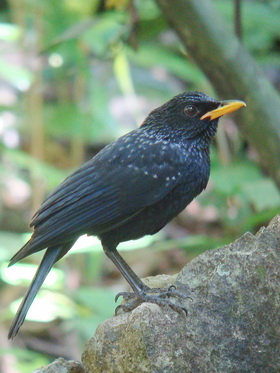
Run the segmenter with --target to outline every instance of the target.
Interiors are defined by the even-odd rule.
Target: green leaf
[[[96,252],[102,252],[103,250],[100,242],[97,237],[92,236],[82,235],[76,242],[73,246],[69,253],[69,255],[75,254],[83,252],[83,253],[95,251]],[[147,247],[159,240],[160,237],[162,237],[162,233],[160,232],[152,236],[146,236],[137,240],[126,241],[122,243],[118,246],[118,250],[123,251],[128,251]]]
[[[0,348],[0,356],[11,356],[11,361],[13,361],[15,357],[19,361],[14,364],[16,370],[9,366],[9,370],[12,372],[29,373],[41,366],[49,364],[50,362],[46,357],[41,354],[34,352],[30,349],[24,348],[21,349],[16,347],[14,345],[9,348]]]
[[[247,161],[243,161],[241,162],[235,162],[230,164],[226,166],[222,166],[212,167],[210,178],[211,182],[214,183],[215,189],[216,191],[225,195],[230,196],[240,191],[245,182],[253,182],[260,179],[261,177],[260,171],[254,163]]]
[[[193,64],[188,61],[184,56],[167,49],[154,43],[150,42],[151,43],[143,43],[136,52],[130,48],[127,48],[128,57],[133,64],[147,68],[156,66],[160,66],[166,70],[173,75],[197,85],[198,86],[205,84],[205,78],[202,72]]]
[[[240,229],[241,232],[250,231],[260,227],[261,225],[265,225],[274,217],[280,212],[280,207],[272,209],[262,211],[257,213],[247,215],[243,220],[239,221]]]
[[[279,6],[273,6],[268,2],[252,1],[254,2],[242,2],[242,17],[243,41],[246,47],[253,51],[260,53],[266,53],[280,36],[280,24],[279,20],[280,14],[280,10]],[[233,5],[231,2],[222,0],[216,0],[214,3],[232,28],[233,22]]]
[[[12,256],[18,248],[22,247],[25,243],[30,237],[30,234],[22,234],[3,231],[0,231],[0,262],[8,261]]]
[[[20,28],[17,25],[8,23],[0,23],[0,40],[11,42],[17,41],[20,37],[22,33]]]
[[[224,245],[230,243],[231,237],[224,237],[222,238],[212,237],[205,235],[189,235],[185,237],[180,239],[170,239],[162,241],[157,242],[153,245],[151,247],[152,250],[157,250],[162,251],[171,250],[175,248],[180,248],[186,250],[187,255],[195,256],[200,254],[206,250],[213,249]]]
[[[67,296],[61,293],[57,293],[52,291],[44,290],[40,290],[32,304],[28,312],[26,319],[30,321],[41,322],[49,322],[54,320],[58,318],[67,319],[74,317],[75,313],[75,306],[72,300]],[[13,314],[15,314],[19,306],[22,299],[19,299],[11,304],[11,309]]]
[[[127,22],[127,18],[125,13],[115,12],[108,12],[103,15],[95,18],[95,22],[93,26],[84,33],[81,38],[91,49],[93,53],[99,56],[107,57],[111,55],[112,50],[111,48],[116,46],[120,40],[127,38],[129,30],[129,26]]]
[[[18,66],[7,61],[3,58],[1,56],[0,61],[0,78],[1,78],[11,84],[15,87],[20,90],[26,90],[31,85],[33,78],[33,73],[25,68],[21,66]]]
[[[14,149],[5,149],[5,156],[7,160],[15,164],[19,167],[24,168],[34,175],[36,175],[46,181],[48,188],[51,189],[55,187],[69,174],[71,170],[67,171],[61,170],[55,167],[33,157],[23,151]]]
[[[17,263],[10,267],[6,267],[7,263],[4,262],[1,271],[1,277],[3,281],[12,285],[24,285],[28,286],[33,278],[37,270],[38,265],[22,263]],[[47,288],[58,289],[63,287],[64,276],[64,272],[54,267],[47,276],[43,286]]]
[[[155,1],[151,0],[143,0],[139,1],[136,1],[135,3],[138,13],[138,15],[141,21],[145,20],[154,19],[160,16],[160,11]]]
[[[81,287],[73,295],[77,303],[77,310],[81,316],[73,320],[74,328],[80,332],[84,337],[86,339],[90,338],[100,323],[109,318],[113,316],[116,305],[114,300],[115,296],[114,292],[108,288],[86,287]]]
[[[257,180],[257,181],[244,184],[242,190],[242,191],[248,200],[254,207],[258,211],[263,211],[267,209],[274,209],[278,207],[280,213],[280,195],[279,191],[275,185],[270,179],[266,178],[266,179]]]
[[[46,123],[46,128],[48,135],[56,136],[65,139],[70,139],[76,136],[87,138],[85,131],[86,118],[84,114],[80,112],[78,105],[74,105],[73,102],[60,102],[59,105],[55,104],[50,104],[45,106],[44,115],[45,115],[44,120]]]

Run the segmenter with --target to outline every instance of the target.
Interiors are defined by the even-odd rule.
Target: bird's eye
[[[191,105],[189,105],[184,108],[184,113],[188,116],[192,117],[196,115],[198,111],[198,110],[195,106]]]

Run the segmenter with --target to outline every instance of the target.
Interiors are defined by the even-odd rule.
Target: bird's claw
[[[127,303],[118,305],[115,310],[115,316],[117,316],[120,310],[121,311],[124,313],[134,310],[135,308],[143,302],[140,298],[135,298],[135,299],[128,302]]]
[[[116,294],[115,299],[115,304],[118,301],[119,297],[123,297],[123,301],[124,299],[125,301],[131,299],[135,297],[135,294],[132,292],[118,292],[120,293]]]
[[[168,306],[179,313],[183,313],[188,316],[188,311],[182,306],[176,304],[169,300],[170,297],[175,297],[185,299],[193,299],[189,296],[188,296],[182,292],[178,291],[175,285],[172,285],[166,289],[156,288],[146,288],[137,294],[133,292],[121,292],[116,295],[115,300],[116,302],[121,295],[126,302],[126,303],[118,306],[115,311],[116,316],[120,310],[124,312],[128,312],[133,310],[139,305],[144,302],[153,303],[163,307]]]
[[[172,285],[168,287],[167,291],[167,295],[168,297],[173,296],[175,296],[179,298],[185,299],[189,299],[193,301],[193,300],[194,299],[189,296],[183,293],[184,292],[177,291],[177,289],[175,285]]]

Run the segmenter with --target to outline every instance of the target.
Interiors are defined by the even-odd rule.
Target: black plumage
[[[219,117],[246,105],[240,101],[218,101],[200,92],[191,92],[178,95],[160,107],[152,111],[140,127],[107,146],[94,157],[66,179],[48,196],[32,219],[31,226],[35,228],[32,237],[11,260],[10,265],[35,252],[47,249],[37,272],[10,328],[9,337],[14,337],[22,324],[30,306],[45,278],[54,263],[67,253],[79,236],[83,234],[95,235],[100,238],[104,251],[120,270],[133,289],[138,302],[151,301],[156,303],[173,305],[170,300],[157,297],[157,295],[148,295],[150,289],[145,286],[117,252],[116,247],[121,242],[156,233],[187,206],[207,185],[210,169],[209,149],[211,141],[216,132]]]

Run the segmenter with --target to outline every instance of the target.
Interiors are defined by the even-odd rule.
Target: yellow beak
[[[225,101],[221,101],[219,106],[218,108],[208,112],[202,116],[201,115],[201,120],[208,118],[210,118],[210,120],[213,120],[222,116],[226,114],[228,114],[237,110],[245,106],[246,108],[246,103],[242,101],[238,100],[227,100]]]

